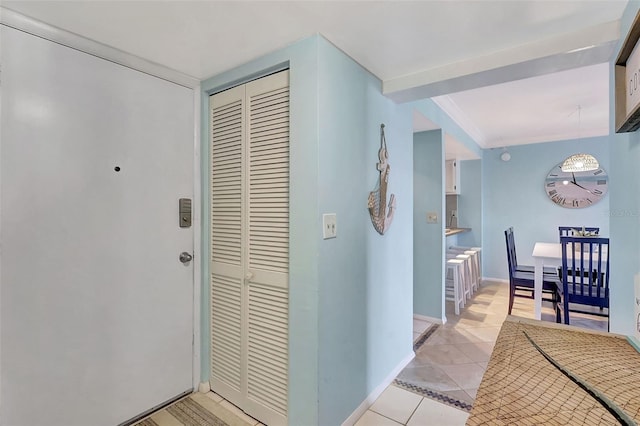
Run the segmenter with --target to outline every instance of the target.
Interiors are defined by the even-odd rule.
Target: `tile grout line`
[[[371,408],[369,408],[368,411],[370,411],[383,417],[388,419],[400,425],[406,425],[405,423],[401,423],[392,418],[389,417],[379,412],[374,410]]]
[[[404,424],[405,426],[408,425],[408,424],[413,416],[415,414],[419,407],[423,402],[425,398],[423,397],[422,396],[420,401],[412,412],[408,419],[407,420]]]
[[[470,302],[467,316],[451,316],[452,321],[439,327],[443,331],[452,331],[472,335],[474,340],[467,343],[491,344],[495,345],[496,339],[506,316],[499,323],[495,322],[500,315],[493,315],[494,312],[507,311],[508,286],[489,284],[485,283],[474,298]],[[467,411],[453,402],[460,402],[471,408],[471,405],[449,396],[446,392],[443,394],[410,382],[403,382],[396,377],[394,384],[423,396],[423,399],[418,406],[427,398],[437,402]],[[476,397],[467,390],[477,392],[477,388],[464,389],[450,376],[436,364],[428,363],[433,368],[438,368],[451,383],[460,386],[455,390],[462,392],[460,396],[466,400],[475,401]],[[530,301],[522,301],[518,299],[514,305],[512,316],[527,317],[528,312],[533,310]],[[587,318],[575,318],[574,324],[589,329],[598,329],[600,322]],[[486,372],[486,370],[490,357],[482,361],[473,360],[469,365],[474,365]],[[424,340],[418,344],[422,336],[419,336],[413,343],[419,348],[425,344]],[[548,316],[543,303],[543,321],[549,320]],[[459,344],[445,341],[441,344],[459,345]],[[412,419],[418,407],[417,406],[407,423]],[[429,347],[422,347],[421,350],[429,350]],[[496,333],[487,329],[496,329]],[[445,309],[450,312],[450,306]],[[476,309],[472,308],[476,302]],[[415,383],[422,383],[421,380]]]

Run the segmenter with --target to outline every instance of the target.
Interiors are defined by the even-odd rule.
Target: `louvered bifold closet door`
[[[214,95],[210,99],[211,123],[211,357],[211,388],[263,423],[273,426],[287,425],[289,341],[288,337],[289,303],[288,281],[289,261],[289,72],[283,71]]]
[[[253,276],[248,282],[247,306],[248,314],[246,347],[247,361],[247,389],[248,407],[271,426],[287,423],[288,384],[288,323],[289,301],[288,283],[289,261],[289,74],[287,70],[246,84],[247,109],[247,158],[249,162],[247,171],[248,231],[248,276]]]
[[[245,86],[238,86],[210,97],[210,123],[211,129],[210,142],[211,228],[210,275],[211,331],[211,388],[235,404],[241,406],[244,400],[242,392],[243,367],[242,363],[243,335],[243,286],[245,272],[244,259],[244,241],[246,237],[243,214],[245,193],[244,188],[245,180],[243,163],[245,154],[245,116],[244,111]]]

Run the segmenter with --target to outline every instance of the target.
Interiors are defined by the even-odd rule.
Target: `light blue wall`
[[[458,221],[459,227],[471,228],[471,232],[466,232],[458,235],[458,240],[457,244],[461,246],[473,247],[482,245],[482,199],[483,195],[482,174],[482,160],[467,160],[465,161],[457,161],[460,168],[460,183],[461,193],[458,197]]]
[[[315,36],[203,82],[202,168],[208,172],[208,95],[278,69],[289,67],[291,100],[290,269],[290,356],[289,423],[293,425],[341,424],[412,350],[412,159],[411,113],[408,108],[396,105],[381,94],[381,82],[321,37]],[[385,123],[392,170],[389,190],[397,196],[398,206],[391,229],[382,237],[373,230],[367,210],[367,196],[376,184],[380,123]],[[206,260],[203,264],[202,381],[209,378],[209,269]],[[338,238],[321,240],[322,213],[337,213]],[[203,210],[203,253],[208,253],[209,207],[206,201]],[[208,201],[209,177],[204,175],[203,199]]]
[[[412,353],[412,240],[413,236],[412,211],[412,127],[410,110],[397,105],[381,94],[381,81],[325,40],[319,39],[319,153],[318,222],[323,213],[337,213],[338,237],[319,242],[319,425],[339,425],[381,383],[400,362]],[[384,123],[391,170],[388,191],[396,195],[397,207],[391,228],[382,236],[375,231],[371,223],[367,207],[367,197],[380,177],[377,168],[381,123]],[[319,238],[320,226],[310,230],[308,238]]]
[[[614,121],[614,64],[612,60],[610,76],[610,125],[612,137],[610,148],[610,208],[611,256],[612,262],[610,284],[611,288],[610,297],[611,310],[610,323],[611,331],[623,334],[633,334],[635,329],[634,298],[633,284],[635,275],[640,273],[640,177],[640,135],[637,131],[632,133],[615,134]],[[640,1],[630,1],[621,20],[622,41],[628,32],[632,22],[640,8]],[[621,40],[615,52],[618,52],[622,44]]]
[[[532,252],[535,242],[558,242],[558,226],[599,226],[603,236],[609,236],[609,195],[605,196],[600,202],[588,208],[580,209],[568,209],[557,206],[547,197],[544,187],[545,178],[551,169],[571,154],[585,152],[593,154],[607,172],[611,171],[609,164],[609,137],[594,138],[548,143],[543,143],[515,146],[510,147],[511,160],[507,162],[500,160],[500,150],[485,150],[483,157],[483,218],[484,222],[483,237],[483,276],[502,279],[508,279],[504,230],[510,226],[514,227],[518,263],[533,265]]]
[[[444,177],[444,144],[441,129],[432,131],[415,133],[413,139],[414,146],[413,169],[413,194],[414,202],[413,215],[414,237],[413,250],[414,259],[413,278],[414,297],[413,304],[414,313],[438,319],[446,320],[444,308],[444,276],[443,272],[444,262],[444,227],[443,220],[445,212]],[[427,212],[436,212],[438,216],[438,224],[427,223],[426,218]]]
[[[482,150],[466,132],[429,98],[405,104],[410,108],[419,112],[442,129],[414,134],[414,271],[414,313],[427,316],[445,321],[444,302],[444,245],[462,244],[458,241],[462,234],[444,239],[444,221],[445,215],[444,174],[444,151],[443,132],[453,136],[472,152],[481,157]],[[433,151],[425,147],[425,152],[420,151],[418,141],[430,139],[425,135],[433,132],[439,134],[439,151],[435,152],[436,141],[432,141],[430,147]],[[437,211],[439,216],[439,224],[426,226],[426,211]],[[428,268],[417,260],[427,259],[430,263]],[[416,186],[425,184],[425,190]],[[439,184],[432,179],[440,179]],[[430,158],[423,158],[426,154]],[[416,162],[418,170],[416,175]],[[425,199],[425,193],[429,198]]]
[[[634,311],[634,275],[639,274],[640,256],[640,227],[638,223],[640,215],[640,169],[637,165],[640,161],[640,136],[637,132],[621,136],[616,136],[611,145],[610,198],[610,231],[611,237],[610,250],[611,264],[610,275],[610,303],[611,307],[610,324],[610,331],[623,334],[633,334],[636,322]]]
[[[203,237],[202,256],[208,256],[209,250],[209,150],[208,143],[209,127],[209,95],[273,71],[290,67],[290,208],[292,213],[290,220],[290,313],[289,410],[289,422],[293,425],[318,425],[318,250],[320,225],[318,221],[318,65],[317,60],[318,38],[312,37],[202,82],[202,131],[203,209],[202,213]],[[202,381],[208,381],[210,372],[209,335],[209,262],[203,259],[202,337],[201,370]]]

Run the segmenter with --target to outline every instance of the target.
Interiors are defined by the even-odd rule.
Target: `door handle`
[[[245,273],[245,279],[248,281],[252,280],[254,276],[253,272],[249,271]]]
[[[181,261],[184,265],[185,264],[189,262],[193,259],[193,257],[190,253],[186,252],[182,252],[179,257],[180,263]]]

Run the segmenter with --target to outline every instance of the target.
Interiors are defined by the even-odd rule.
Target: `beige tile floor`
[[[398,376],[399,380],[412,383],[446,396],[472,405],[501,326],[507,315],[508,303],[508,283],[485,282],[458,317],[453,312],[453,304],[447,304],[447,323],[439,327],[416,352],[416,357]],[[422,396],[391,384],[363,416],[357,421],[356,426],[441,425],[464,425],[468,417],[467,412]],[[572,313],[572,325],[606,331],[606,319]],[[511,315],[533,319],[533,300],[516,297]],[[432,324],[414,318],[414,341]],[[544,304],[542,312],[542,321],[555,322],[555,315],[551,305]]]
[[[446,304],[448,322],[435,331],[417,351],[416,358],[399,374],[398,379],[415,383],[449,397],[472,404],[502,323],[507,316],[508,298],[508,284],[495,282],[484,282],[480,289],[467,304],[459,317],[453,313],[453,304]],[[391,384],[357,422],[355,426],[424,426],[429,425],[448,426],[464,425],[468,417],[467,412],[409,391]],[[264,426],[256,420],[250,417],[215,393],[209,392],[206,396],[233,414],[242,426]],[[606,319],[572,314],[572,325],[606,331]],[[516,298],[511,315],[533,318],[533,300]],[[176,426],[181,424],[163,410],[151,416],[158,426]],[[433,324],[414,318],[414,342]],[[550,305],[544,305],[542,313],[542,320],[555,322],[555,315]]]

